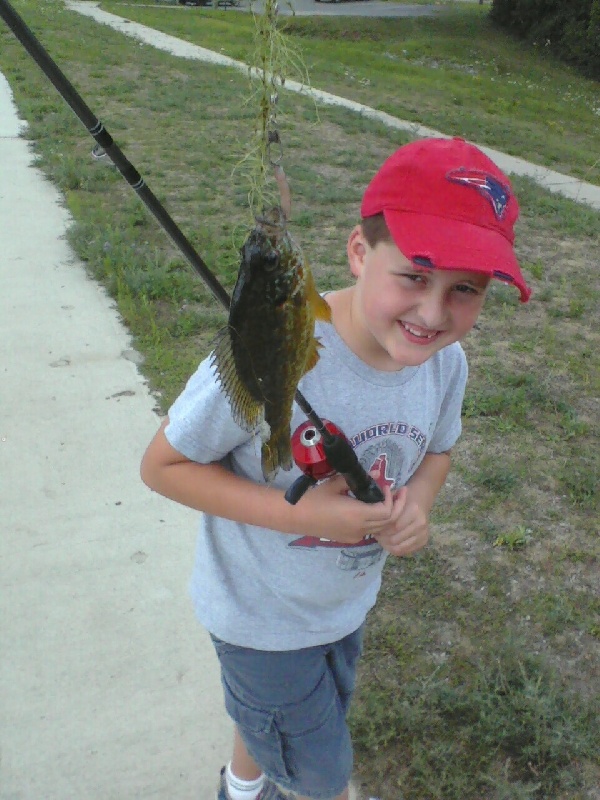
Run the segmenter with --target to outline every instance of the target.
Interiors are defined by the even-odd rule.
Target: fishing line
[[[226,291],[158,199],[145,183],[144,179],[127,158],[106,129],[48,53],[21,17],[7,0],[0,0],[0,16],[97,143],[98,147],[110,158],[122,176],[135,192],[214,295],[227,310],[230,306],[230,297]],[[332,435],[326,428],[323,422],[300,391],[296,389],[295,400],[323,437],[329,462],[334,469],[344,477],[354,495],[364,502],[373,503],[383,501],[383,493],[371,476],[366,473],[346,439]]]
[[[245,153],[234,169],[240,173],[249,185],[248,202],[253,219],[267,207],[279,204],[277,192],[270,183],[274,169],[282,173],[283,147],[278,128],[280,90],[289,78],[308,86],[308,74],[300,52],[287,35],[278,25],[279,9],[279,0],[264,0],[264,11],[259,14],[250,6],[255,28],[253,37],[254,47],[248,74],[250,81],[250,95],[245,105],[254,105],[257,109],[254,128]],[[288,220],[290,212],[284,208]]]

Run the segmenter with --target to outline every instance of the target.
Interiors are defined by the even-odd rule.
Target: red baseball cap
[[[433,268],[463,270],[486,274],[517,287],[522,302],[527,302],[531,294],[522,274],[513,249],[515,223],[520,211],[508,178],[480,149],[459,138],[446,139],[430,138],[416,141],[402,147],[386,160],[366,189],[361,206],[362,218],[382,213],[393,240],[404,256],[418,265]]]

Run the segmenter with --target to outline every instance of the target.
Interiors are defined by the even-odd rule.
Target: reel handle
[[[304,474],[295,480],[293,484],[285,491],[285,499],[289,504],[294,505],[298,502],[308,489],[312,488],[317,482],[317,480],[311,476]]]
[[[335,465],[335,471],[342,474],[355,497],[362,502],[373,504],[384,501],[384,494],[371,475],[366,472],[360,464],[348,440],[343,435],[334,437],[333,441],[324,443],[324,450],[328,461],[331,465]]]

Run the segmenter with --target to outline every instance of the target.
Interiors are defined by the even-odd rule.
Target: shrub
[[[492,21],[506,30],[539,46],[547,47],[561,59],[578,67],[591,78],[600,79],[600,0],[494,0],[490,14]]]

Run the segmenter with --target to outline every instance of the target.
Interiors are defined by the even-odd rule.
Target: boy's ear
[[[359,277],[361,273],[367,248],[367,244],[363,234],[361,226],[357,225],[352,231],[349,236],[347,246],[347,255],[351,271],[354,277]]]

